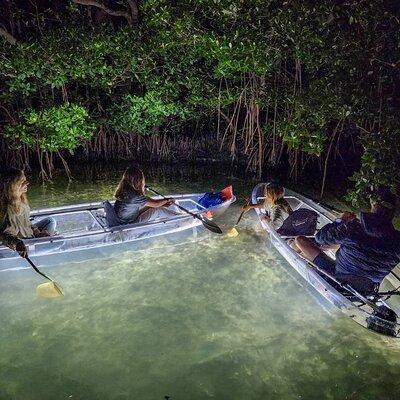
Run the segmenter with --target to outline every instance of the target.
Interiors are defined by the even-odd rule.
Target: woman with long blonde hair
[[[14,250],[18,251],[21,256],[27,256],[27,250],[22,239],[48,236],[55,231],[55,221],[51,218],[45,218],[32,225],[30,219],[30,209],[27,197],[27,192],[29,183],[23,170],[12,168],[7,171],[1,176],[0,197],[0,242]]]
[[[242,211],[246,212],[254,208],[258,208],[265,209],[266,213],[264,218],[269,222],[271,222],[276,230],[280,228],[285,220],[293,211],[291,207],[288,202],[284,198],[285,192],[283,186],[276,183],[269,183],[265,186],[264,193],[264,201],[257,204],[252,204],[246,205],[242,207]]]
[[[116,201],[114,205],[114,209],[117,216],[122,223],[145,222],[159,218],[167,218],[181,214],[174,204],[174,199],[153,199],[145,195],[145,177],[143,173],[139,168],[133,166],[126,169],[116,189],[115,194]]]

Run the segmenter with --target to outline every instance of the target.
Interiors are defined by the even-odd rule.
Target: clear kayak
[[[256,208],[255,210],[260,220],[262,226],[268,234],[272,244],[292,267],[315,289],[326,299],[354,321],[365,328],[384,335],[394,337],[400,337],[400,326],[397,321],[396,308],[399,309],[398,298],[394,294],[399,293],[392,290],[394,286],[400,286],[399,280],[394,284],[392,275],[387,277],[376,294],[369,296],[357,296],[340,286],[340,282],[335,282],[326,274],[321,273],[314,265],[291,248],[288,241],[293,237],[281,236],[263,217],[265,210]],[[315,211],[318,215],[317,230],[325,225],[334,221],[338,217],[325,207],[293,191],[285,189],[285,198],[294,210],[305,208]],[[252,190],[252,203],[259,203],[263,200],[265,183],[260,183]],[[377,311],[381,305],[390,309],[394,318],[384,318]],[[326,252],[330,257],[335,258],[334,251]]]
[[[188,214],[183,213],[171,218],[164,218],[142,223],[127,224],[109,227],[107,222],[103,203],[97,202],[42,209],[32,210],[31,215],[32,224],[44,218],[50,217],[55,220],[57,235],[53,236],[40,238],[24,239],[30,258],[40,265],[51,265],[74,261],[80,261],[109,254],[113,251],[120,251],[138,249],[151,239],[166,235],[175,235],[191,229],[195,235],[202,226],[202,222]],[[196,193],[192,194],[172,195],[167,196],[175,199],[176,203],[191,212],[212,219],[221,214],[236,200],[235,196],[215,206],[206,208],[197,203],[204,193]],[[29,268],[17,253],[4,246],[0,246],[0,271]],[[158,195],[153,199],[160,199]]]

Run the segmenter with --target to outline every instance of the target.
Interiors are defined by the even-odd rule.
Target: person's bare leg
[[[322,251],[319,246],[312,242],[307,238],[303,236],[299,236],[295,238],[295,242],[296,246],[300,249],[301,252],[308,260],[313,261]]]
[[[301,252],[301,251],[297,246],[295,242],[295,238],[291,238],[287,240],[287,244],[296,252],[300,254]]]

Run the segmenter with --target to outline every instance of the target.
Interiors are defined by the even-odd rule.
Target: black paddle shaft
[[[330,274],[317,266],[313,263],[309,261],[313,266],[315,268],[320,272],[326,276],[348,292],[352,294],[352,295],[356,297],[369,306],[375,311],[379,311],[379,307],[374,303],[361,294],[348,284],[343,284]]]
[[[223,233],[221,229],[214,222],[207,219],[197,214],[193,213],[185,208],[178,204],[175,204],[178,208],[195,218],[201,221],[206,228],[215,233],[221,234]],[[146,184],[145,188],[149,190],[155,194],[160,196],[165,199],[169,199],[167,197],[148,186]]]
[[[49,280],[49,281],[53,281],[52,280],[38,269],[29,257],[26,257],[26,259],[28,262],[37,273],[41,275],[45,278]]]
[[[175,204],[178,208],[187,213],[193,216],[194,217],[202,220],[202,218],[196,214],[195,214],[183,207],[178,204]],[[168,199],[168,198],[155,190],[148,186],[146,186],[146,190],[147,189],[151,191],[155,194],[156,194],[164,198],[164,199]]]
[[[236,223],[235,222],[235,226],[237,226],[241,220],[245,212],[246,211],[242,211],[239,216]]]
[[[235,225],[236,226],[238,225],[242,218],[245,212],[244,209],[240,214]],[[245,202],[245,206],[249,205],[250,203],[250,199],[247,199],[246,204]]]

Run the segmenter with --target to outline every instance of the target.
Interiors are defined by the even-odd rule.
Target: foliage
[[[78,145],[92,136],[95,126],[89,119],[87,110],[83,107],[77,104],[70,104],[72,105],[55,106],[39,111],[28,109],[22,113],[22,122],[15,124],[10,124],[5,127],[5,136],[15,141],[26,144],[29,148],[34,148],[38,147],[44,151],[55,152],[65,149],[72,153]]]
[[[126,20],[102,13],[94,7],[79,6],[68,0],[57,0],[50,6],[34,1],[11,7],[3,26],[11,28],[7,21],[23,27],[16,46],[1,42],[0,83],[4,89],[0,95],[5,135],[30,146],[36,145],[47,151],[63,148],[71,150],[79,143],[90,138],[93,128],[88,115],[106,130],[153,137],[158,133],[178,134],[185,131],[192,122],[207,119],[213,123],[221,119],[224,128],[229,127],[229,118],[235,115],[238,121],[227,131],[242,135],[236,147],[243,151],[247,148],[249,121],[255,115],[264,135],[265,144],[252,144],[269,148],[278,141],[288,153],[301,153],[318,165],[317,161],[342,151],[345,165],[358,158],[360,169],[353,177],[356,183],[351,198],[355,203],[381,184],[389,184],[393,187],[400,182],[398,140],[400,128],[397,116],[400,103],[400,82],[398,50],[400,12],[395,0],[297,2],[270,0],[188,0],[182,3],[163,0],[144,0],[139,3],[140,23],[136,26],[127,26]],[[108,4],[120,9],[127,6],[125,0]],[[355,153],[348,155],[348,142],[354,143]],[[335,126],[343,127],[343,132],[336,135]],[[329,153],[333,142],[337,151]],[[72,122],[74,111],[79,122]],[[79,106],[67,106],[68,101]]]
[[[281,101],[288,107],[290,107],[291,113],[277,122],[277,129],[283,140],[291,149],[300,150],[308,154],[320,156],[322,153],[329,138],[325,131],[331,121],[344,120],[349,116],[350,112],[346,106],[341,104],[340,100],[327,84],[326,80],[316,80],[311,82],[307,90],[295,95],[287,93]]]
[[[388,130],[370,134],[372,133],[363,134],[362,141],[364,151],[362,155],[362,163],[363,167],[359,172],[355,173],[352,179],[355,181],[355,189],[348,194],[347,198],[354,204],[366,204],[366,197],[372,200],[376,200],[376,193],[381,186],[385,186],[391,188],[394,193],[398,182],[396,180],[398,176],[397,171],[399,166],[400,154],[400,131],[395,131]]]
[[[165,122],[167,118],[176,117],[184,119],[187,114],[187,110],[182,106],[177,103],[167,103],[158,97],[156,92],[149,91],[143,96],[125,95],[121,102],[113,107],[111,111],[111,117],[109,121],[110,126],[119,131],[126,132],[136,132],[145,135],[157,133],[161,125]]]
[[[120,31],[114,35],[107,31],[103,32],[87,34],[82,30],[71,28],[60,31],[50,32],[42,38],[42,42],[21,43],[16,49],[12,49],[12,57],[4,58],[0,61],[3,76],[7,77],[6,82],[9,92],[15,92],[25,97],[44,89],[58,89],[67,84],[73,82],[86,85],[89,79],[91,87],[100,87],[106,90],[114,85],[115,81],[123,76],[125,72],[131,69],[134,61],[130,56],[126,62],[127,51],[121,49],[130,44],[125,31]]]

